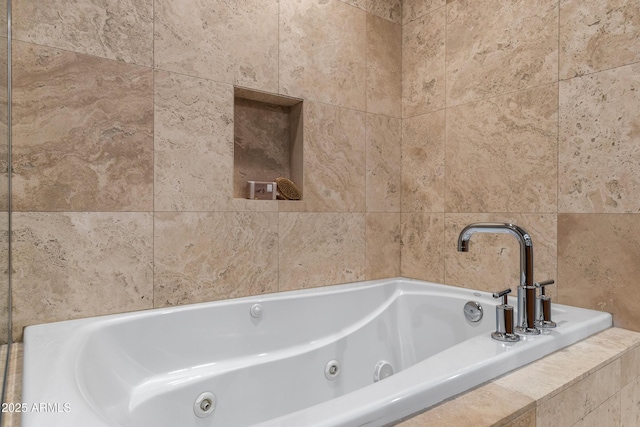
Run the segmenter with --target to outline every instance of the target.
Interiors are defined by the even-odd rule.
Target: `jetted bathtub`
[[[258,426],[262,427],[385,426],[611,326],[611,316],[606,313],[555,304],[552,314],[559,326],[538,336],[527,336],[517,343],[495,342],[489,335],[495,328],[495,299],[488,293],[407,279],[396,278],[236,299],[232,300],[32,326],[25,330],[23,427],[98,427],[103,426],[144,427]],[[463,307],[470,300],[483,306],[483,318],[475,323],[466,318]]]

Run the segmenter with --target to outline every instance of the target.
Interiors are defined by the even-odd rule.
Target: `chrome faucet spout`
[[[520,285],[518,288],[518,325],[515,330],[520,333],[531,334],[537,334],[541,332],[535,327],[535,307],[536,289],[533,278],[533,243],[529,233],[522,228],[514,224],[508,223],[474,223],[465,227],[460,233],[458,240],[458,251],[463,252],[468,252],[470,247],[469,243],[473,234],[478,233],[490,233],[509,234],[515,237],[519,243],[520,249]]]

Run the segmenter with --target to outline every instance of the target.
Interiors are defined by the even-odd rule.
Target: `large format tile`
[[[229,201],[232,197],[234,117],[233,96],[233,87],[230,85],[158,70],[155,74],[155,188],[155,211],[202,211],[225,210],[229,205]]]
[[[402,0],[367,0],[367,11],[371,14],[392,22],[398,24],[402,24],[402,14],[403,16],[402,7]]]
[[[407,277],[440,283],[444,283],[445,276],[444,265],[444,214],[417,213],[401,213],[401,275]]]
[[[280,204],[280,211],[334,211],[365,212],[366,179],[365,175],[366,149],[366,113],[315,102],[310,102],[305,104],[304,119],[304,190],[303,201]]]
[[[409,117],[445,108],[445,12],[443,8],[431,12],[403,26],[402,59],[402,117]]]
[[[49,0],[45,3],[39,0],[21,0],[12,3],[12,35],[14,39],[57,48],[151,67],[153,54],[153,0],[121,0],[117,1],[97,0]]]
[[[590,214],[560,214],[558,218],[558,274],[561,285],[558,290],[560,303],[611,312],[614,317],[614,324],[619,327],[640,331],[640,319],[637,315],[637,308],[640,303],[640,295],[637,291],[637,279],[640,275],[640,221],[640,215]]]
[[[255,0],[237,0],[212,2],[201,0],[155,0],[154,19],[154,59],[156,68],[277,93],[278,87],[278,2]]]
[[[560,82],[559,173],[559,211],[568,213],[589,212],[635,213],[640,212],[640,124],[637,113],[640,108],[640,97],[637,90],[640,85],[640,64],[635,64]]]
[[[458,106],[447,110],[446,173],[446,212],[556,212],[557,164],[557,85],[555,84]]]
[[[402,182],[402,212],[444,212],[445,158],[445,109],[409,118],[403,120],[402,151],[402,164],[401,168]]]
[[[560,79],[566,79],[581,75],[629,64],[640,61],[640,9],[636,1],[620,0],[560,0]]]
[[[14,209],[20,211],[146,211],[152,210],[153,196],[153,100],[152,72],[149,68],[25,43],[15,42],[13,48],[13,185]]]
[[[446,5],[446,0],[402,0],[402,14],[403,16],[402,23],[406,24],[422,16],[431,11]]]
[[[380,115],[367,114],[366,149],[366,212],[400,212],[401,190],[401,120]]]
[[[363,77],[366,71],[366,12],[337,0],[315,0],[302,2],[298,0],[281,0],[279,4],[280,12],[280,39],[279,72],[280,91],[284,94],[364,111],[366,106],[366,81]]]
[[[446,58],[447,78],[446,85],[448,106],[454,105],[485,98],[499,94],[533,87],[552,82],[557,80],[558,61],[558,0],[520,0],[507,2],[496,0],[452,0],[447,3],[447,49]]]
[[[359,281],[365,280],[365,214],[345,213],[279,213],[279,290],[283,291]]]
[[[380,279],[400,276],[401,234],[400,213],[366,213],[366,280]]]
[[[153,293],[153,254],[152,215],[148,213],[14,213],[13,248],[13,261],[14,339],[21,339],[23,327],[28,325],[152,308]]]
[[[155,275],[154,294],[154,307],[160,307],[224,299],[277,291],[278,277],[278,213],[246,212],[202,213],[181,212],[177,213],[156,213],[154,228]]]
[[[394,117],[401,117],[402,89],[401,71],[402,51],[402,26],[367,13],[367,57],[366,80],[366,110],[371,113],[381,114]]]

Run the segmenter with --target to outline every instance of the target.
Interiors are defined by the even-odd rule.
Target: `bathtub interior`
[[[327,293],[242,299],[211,306],[197,305],[185,310],[165,310],[141,317],[110,320],[91,331],[79,352],[75,369],[78,385],[85,400],[108,425],[132,426],[147,425],[165,426],[184,425],[186,419],[198,426],[247,426],[300,410],[369,386],[376,387],[374,372],[379,362],[386,361],[398,373],[431,356],[481,334],[489,334],[495,326],[495,301],[486,293],[455,295],[435,285],[427,292],[419,287],[398,286],[398,281],[385,281],[376,285]],[[194,400],[203,392],[212,392],[217,398],[215,412],[209,417],[201,419],[194,416]],[[483,319],[475,324],[464,317],[463,306],[470,298],[480,301],[486,310]],[[329,379],[325,374],[326,365],[333,360],[338,361],[338,375]],[[257,301],[262,305],[262,318],[251,318],[250,307]]]

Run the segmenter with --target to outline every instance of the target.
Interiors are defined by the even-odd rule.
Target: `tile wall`
[[[518,284],[518,246],[511,236],[474,235],[471,252],[459,255],[454,246],[460,228],[473,221],[512,221],[526,228],[534,237],[536,279],[558,279],[553,293],[561,302],[612,311],[617,326],[640,330],[640,318],[634,313],[640,294],[634,287],[640,253],[640,96],[640,11],[635,2],[583,0],[403,0],[304,0],[205,2],[194,0],[127,0],[107,5],[98,0],[51,0],[45,9],[38,0],[15,1],[13,13],[14,59],[14,328],[18,340],[25,325],[95,315],[400,275],[493,291]],[[233,85],[304,99],[304,200],[300,202],[257,202],[233,198]]]
[[[21,340],[24,325],[308,287],[395,276],[400,274],[400,205],[402,13],[399,0],[255,0],[204,2],[197,0],[128,0],[106,3],[100,0],[50,0],[44,8],[40,0],[22,0],[13,3],[14,243],[14,337]],[[304,202],[249,201],[233,197],[234,155],[234,85],[304,99]]]
[[[512,221],[530,231],[534,242],[536,280],[557,279],[557,287],[550,289],[560,302],[613,312],[615,325],[640,331],[640,317],[634,309],[640,302],[640,291],[637,287],[640,261],[640,96],[640,9],[637,2],[610,0],[523,0],[504,2],[493,0],[407,0],[403,1],[402,105],[403,117],[402,142],[401,275],[490,290],[514,287],[518,284],[518,243],[510,236],[474,235],[470,253],[456,252],[456,237],[463,226],[474,221]]]

